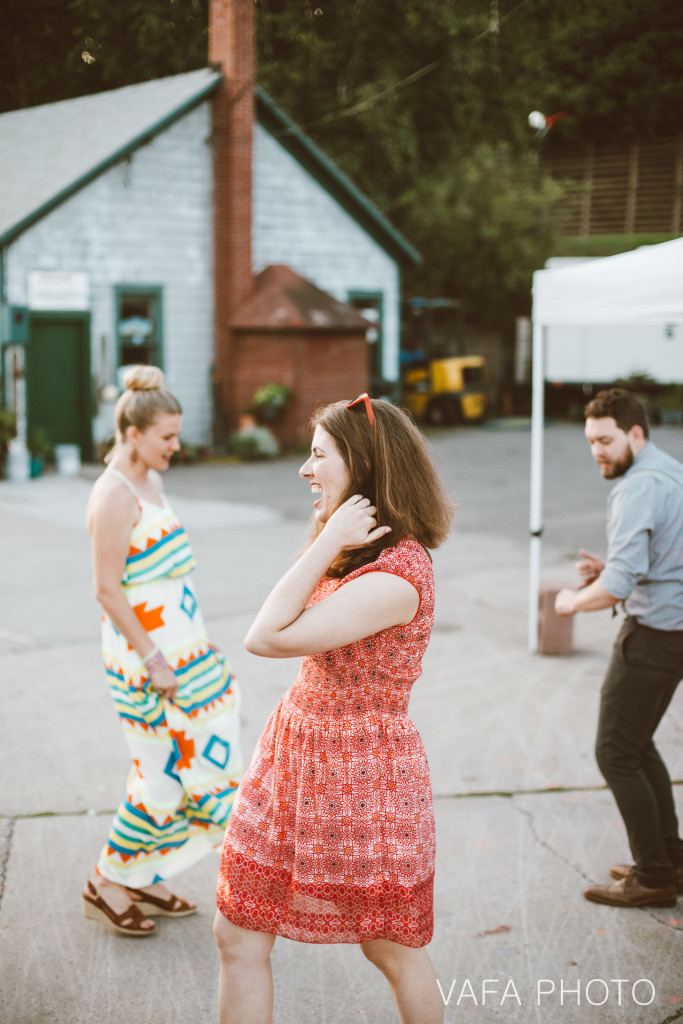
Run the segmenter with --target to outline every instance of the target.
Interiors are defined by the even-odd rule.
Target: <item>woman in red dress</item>
[[[429,770],[422,742],[407,714],[411,686],[420,674],[434,613],[433,574],[428,548],[439,546],[447,534],[453,510],[436,474],[422,436],[404,413],[387,403],[362,396],[356,402],[331,404],[316,413],[310,457],[299,472],[314,492],[314,537],[304,553],[273,589],[246,636],[246,649],[265,657],[304,656],[299,675],[267,723],[237,795],[226,834],[218,882],[215,934],[220,956],[219,1024],[269,1024],[272,1014],[271,950],[276,936],[316,943],[357,943],[388,979],[402,1024],[440,1024],[444,1006],[426,947],[433,930],[434,822]]]

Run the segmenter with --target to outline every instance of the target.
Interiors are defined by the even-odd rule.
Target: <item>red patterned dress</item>
[[[434,610],[433,571],[427,551],[414,540],[405,538],[341,580],[323,578],[308,603],[321,601],[343,585],[367,572],[382,571],[409,579],[420,595],[419,611],[409,625],[392,627],[344,647],[304,658],[297,678],[268,721],[237,794],[226,833],[218,881],[217,905],[224,917],[244,928],[312,943],[358,943],[382,938],[415,948],[429,943],[433,931],[434,818],[429,770],[422,742],[407,713],[411,687],[421,673],[421,660],[429,640]]]

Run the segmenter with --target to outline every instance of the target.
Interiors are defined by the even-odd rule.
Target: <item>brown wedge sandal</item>
[[[156,928],[152,921],[152,927],[144,928],[140,926],[148,919],[138,906],[133,904],[118,915],[113,909],[102,897],[92,883],[88,879],[87,886],[87,891],[82,894],[82,904],[84,916],[89,919],[99,921],[117,933],[135,937],[144,937],[154,934]]]
[[[140,910],[147,916],[185,917],[194,914],[197,910],[196,906],[191,906],[188,901],[172,894],[166,899],[142,890],[126,887],[126,891],[134,903],[134,907]]]

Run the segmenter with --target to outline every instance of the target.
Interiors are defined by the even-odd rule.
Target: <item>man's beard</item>
[[[634,459],[633,453],[629,448],[623,458],[612,463],[603,463],[601,469],[602,476],[606,479],[613,479],[624,475],[633,463]]]

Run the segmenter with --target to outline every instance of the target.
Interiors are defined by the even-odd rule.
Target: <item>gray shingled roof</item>
[[[0,246],[10,241],[47,212],[145,141],[165,128],[215,89],[221,81],[221,72],[208,68],[90,95],[0,114]],[[421,257],[387,219],[276,105],[259,86],[256,90],[257,117],[267,130],[274,131],[282,143],[393,256],[419,262]]]
[[[219,72],[206,68],[192,72],[129,86],[114,90],[0,114],[0,243],[11,239],[30,223],[151,135],[155,134],[217,86],[221,79]]]

